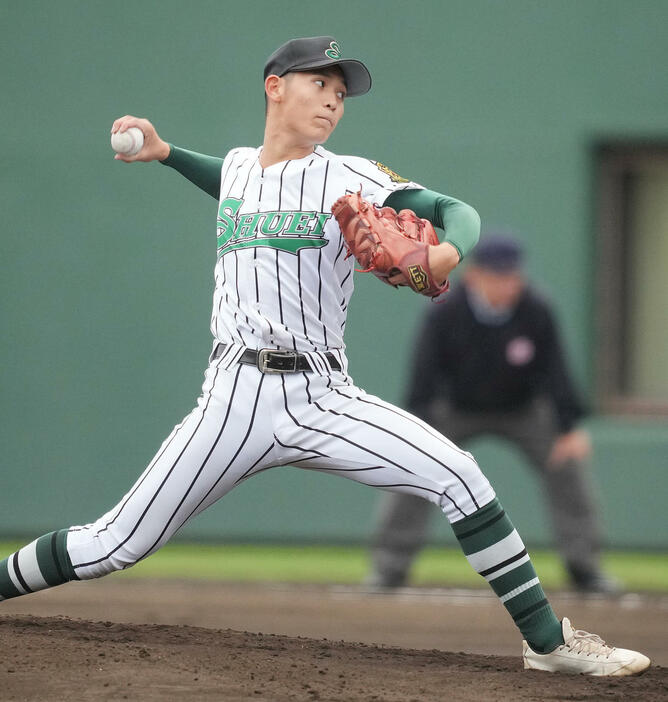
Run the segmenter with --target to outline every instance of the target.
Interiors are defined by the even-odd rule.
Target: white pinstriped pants
[[[339,372],[326,376],[310,373],[262,374],[254,366],[235,364],[225,370],[215,360],[206,371],[203,391],[194,410],[172,432],[137,482],[116,506],[92,524],[70,528],[67,538],[67,550],[79,579],[95,578],[130,566],[159,549],[186,522],[225,495],[244,479],[276,465],[290,465],[344,476],[368,485],[418,495],[441,506],[451,523],[465,517],[494,499],[494,491],[472,457],[418,418],[355,387],[349,377]]]

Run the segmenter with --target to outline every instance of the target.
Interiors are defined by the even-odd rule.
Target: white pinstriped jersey
[[[281,162],[263,169],[258,160],[262,148],[235,148],[224,159],[221,175],[221,190],[217,223],[218,247],[211,329],[216,341],[237,348],[290,348],[322,359],[324,351],[335,351],[345,365],[343,339],[348,303],[353,290],[354,258],[347,258],[341,233],[330,207],[342,195],[362,189],[362,197],[381,205],[394,190],[422,188],[418,184],[404,180],[382,164],[359,157],[339,156],[317,145],[313,153],[301,159]]]

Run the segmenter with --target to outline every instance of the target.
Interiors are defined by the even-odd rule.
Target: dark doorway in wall
[[[596,228],[595,265],[596,272],[595,303],[596,332],[595,363],[596,391],[600,409],[610,413],[668,414],[668,142],[650,142],[609,141],[599,143],[595,148]]]

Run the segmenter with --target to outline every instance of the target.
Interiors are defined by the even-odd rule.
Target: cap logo
[[[329,48],[325,51],[325,55],[329,58],[335,60],[341,58],[341,51],[339,46],[336,41],[330,42]]]

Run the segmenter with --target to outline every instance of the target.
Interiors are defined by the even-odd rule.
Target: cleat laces
[[[615,648],[608,646],[600,636],[581,630],[573,630],[573,634],[571,639],[565,643],[566,647],[575,653],[582,653],[588,656],[593,655],[607,658],[614,652]]]

